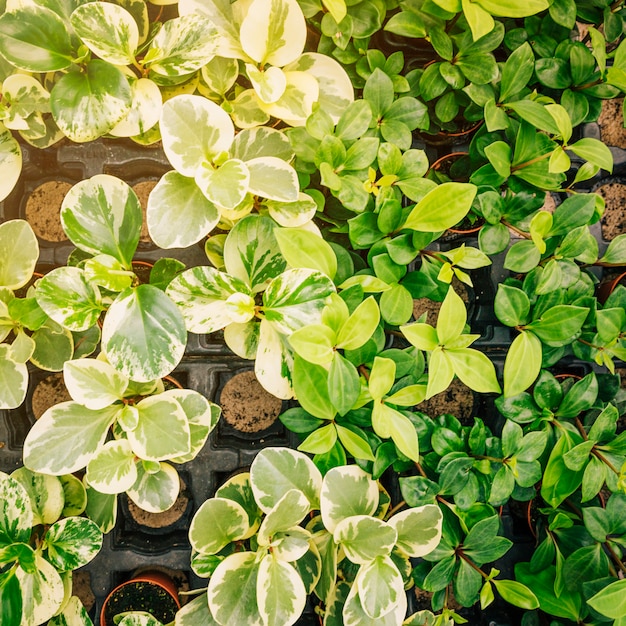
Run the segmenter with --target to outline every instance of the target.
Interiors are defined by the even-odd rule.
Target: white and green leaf
[[[87,466],[86,476],[89,483],[93,488],[104,494],[116,494],[124,492],[132,487],[137,479],[137,465],[133,451],[127,439],[120,439],[106,442],[89,462]]]

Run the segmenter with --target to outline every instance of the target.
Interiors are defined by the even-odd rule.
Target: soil
[[[94,593],[91,586],[91,574],[86,570],[77,570],[72,573],[72,595],[77,596],[81,601],[83,605],[88,612],[92,609],[96,601]]]
[[[622,97],[617,99],[605,100],[602,103],[602,107],[598,122],[600,130],[600,137],[603,143],[623,149],[626,148],[626,131],[624,124],[622,109],[624,100]]]
[[[424,313],[427,313],[426,322],[434,327],[437,321],[442,302],[434,301],[427,297],[416,299],[413,300],[413,315],[416,320]],[[452,287],[466,305],[468,305],[470,300],[467,286],[455,277],[454,277],[451,284]]]
[[[458,418],[461,423],[469,425],[473,422],[474,404],[474,392],[456,377],[446,390],[428,399],[417,405],[416,409],[421,412],[433,418],[443,414],[450,414]]]
[[[552,193],[548,192],[546,195],[544,203],[540,209],[553,214],[557,206],[555,197]]]
[[[258,381],[253,371],[249,370],[235,375],[225,384],[218,401],[222,408],[222,416],[229,425],[242,432],[249,433],[255,433],[269,428],[279,416],[282,408],[282,401],[265,390]]]
[[[137,506],[129,497],[128,501],[128,508],[132,518],[139,524],[151,528],[164,528],[175,524],[184,514],[188,508],[189,500],[186,484],[181,479],[180,493],[174,504],[170,508],[163,512],[159,513],[154,513],[146,511]]]
[[[41,239],[51,242],[58,242],[67,241],[67,237],[62,227],[60,219],[60,210],[64,198],[73,185],[65,181],[52,180],[44,183],[35,188],[28,197],[25,207],[25,218],[31,225],[36,235]]]
[[[605,211],[601,219],[601,224],[602,236],[604,240],[610,241],[620,234],[626,232],[626,184],[619,182],[609,182],[597,188],[596,192],[604,198],[606,206]]]
[[[31,403],[32,411],[36,419],[39,419],[47,409],[59,403],[71,400],[72,399],[64,383],[62,373],[56,373],[48,376],[37,384],[33,392]]]
[[[146,180],[135,184],[131,187],[135,192],[139,200],[142,210],[143,217],[140,238],[140,243],[153,243],[149,235],[146,218],[147,205],[149,194],[159,181],[155,180]]]
[[[174,620],[178,607],[176,601],[166,590],[161,587],[145,581],[132,581],[112,593],[104,611],[104,619],[101,626],[114,626],[114,616],[127,611],[146,611],[165,624]]]

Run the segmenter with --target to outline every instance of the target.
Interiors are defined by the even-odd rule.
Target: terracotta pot
[[[169,615],[173,610],[174,614],[181,607],[178,595],[178,590],[172,579],[164,573],[159,571],[146,571],[115,587],[108,595],[103,602],[100,614],[100,626],[114,626],[112,610],[117,612],[115,608],[111,608],[119,598],[132,593],[133,588],[140,588],[136,598],[129,600],[119,612],[134,610],[139,611],[149,610],[152,606],[146,606],[148,594],[157,595],[164,597],[167,605],[168,615],[154,615],[165,622],[174,620],[174,615]],[[132,600],[138,603],[133,606]]]
[[[452,152],[441,157],[432,163],[428,171],[440,172],[448,174],[448,170],[452,165],[456,161],[466,156],[468,156],[469,152],[456,151],[458,152]]]
[[[611,280],[600,283],[597,292],[598,298],[601,303],[604,304],[608,298],[613,292],[616,288],[626,277],[626,272],[623,272],[613,279]]]
[[[455,132],[440,131],[435,134],[430,134],[423,131],[418,131],[419,137],[428,145],[436,147],[447,146],[451,146],[468,143],[470,138],[483,124],[483,119],[470,126]]]

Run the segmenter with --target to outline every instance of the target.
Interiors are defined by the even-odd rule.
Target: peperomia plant
[[[129,379],[102,359],[80,359],[66,362],[64,369],[64,380],[73,400],[55,405],[46,411],[29,432],[24,444],[24,464],[32,470],[59,476],[86,468],[86,482],[90,488],[104,494],[125,493],[144,510],[159,512],[168,509],[176,500],[180,487],[179,475],[172,463],[183,463],[195,458],[219,419],[220,409],[197,392],[189,389],[165,389],[161,380],[138,383]]]
[[[98,553],[102,545],[102,534],[94,522],[81,516],[86,504],[86,494],[81,482],[72,475],[53,477],[32,472],[23,467],[9,475],[0,472],[0,498],[3,504],[0,513],[0,617],[6,626],[19,626],[45,623],[54,626],[71,623],[77,626],[92,626],[92,622],[79,599],[71,594],[72,571],[89,563]]]
[[[128,184],[113,176],[102,174],[77,183],[64,198],[61,210],[61,222],[68,237],[81,251],[70,257],[70,266],[53,269],[38,282],[35,294],[37,303],[50,318],[66,329],[77,332],[87,331],[97,325],[103,312],[101,348],[111,363],[126,376],[140,382],[147,382],[169,374],[182,358],[187,340],[185,323],[177,307],[163,292],[172,277],[185,266],[179,261],[160,259],[150,273],[150,283],[141,283],[134,270],[133,259],[139,241],[142,217],[142,211],[136,194]]]
[[[388,496],[370,476],[356,466],[333,468],[324,477],[305,454],[283,448],[265,448],[257,455],[248,473],[236,475],[219,488],[214,497],[203,504],[194,517],[189,534],[194,553],[192,565],[197,574],[210,578],[204,606],[201,599],[197,600],[196,615],[207,614],[218,624],[250,622],[268,624],[277,618],[284,624],[293,624],[304,610],[307,596],[314,593],[326,605],[324,623],[329,624],[340,618],[346,624],[400,624],[406,613],[405,586],[409,584],[410,558],[421,557],[434,549],[441,537],[441,514],[437,506],[428,505],[390,514]],[[305,518],[311,512],[315,516],[303,526]]]

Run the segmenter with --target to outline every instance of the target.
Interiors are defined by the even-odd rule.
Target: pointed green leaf
[[[534,333],[527,331],[522,331],[512,342],[507,353],[504,366],[504,397],[516,396],[524,391],[535,381],[540,372],[542,360],[542,348],[541,341]]]
[[[330,278],[334,278],[337,270],[337,259],[331,246],[320,236],[305,229],[295,228],[283,229],[277,228],[274,233],[282,254],[292,268],[307,268],[320,271]]]
[[[427,193],[415,206],[405,221],[404,228],[427,232],[437,232],[445,230],[459,223],[469,211],[476,194],[476,187],[470,184],[451,182],[441,184]]]

